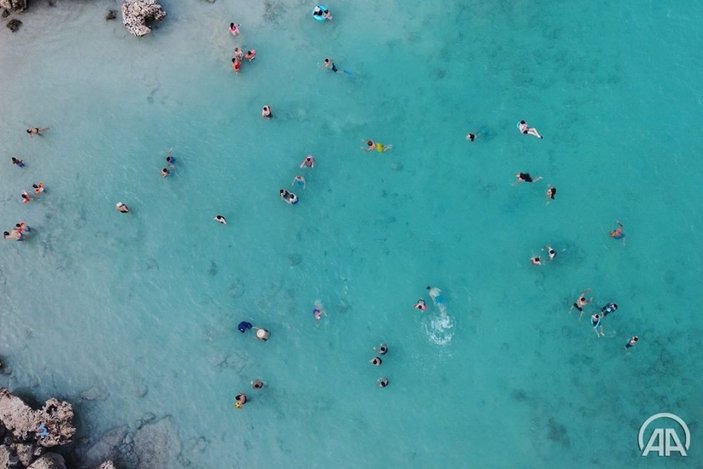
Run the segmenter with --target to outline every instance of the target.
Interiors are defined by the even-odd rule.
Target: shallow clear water
[[[450,467],[679,465],[680,459],[642,459],[635,442],[640,423],[656,412],[678,413],[692,428],[694,440],[686,463],[701,464],[697,427],[703,412],[696,398],[702,385],[696,294],[701,280],[700,154],[702,5],[592,3],[576,7],[542,2],[466,2],[366,1],[330,3],[335,22],[316,25],[306,2],[292,1],[249,3],[165,2],[169,18],[149,37],[133,39],[119,23],[101,19],[113,2],[63,3],[26,12],[19,33],[0,32],[0,219],[7,229],[22,218],[34,229],[29,241],[3,243],[0,252],[0,353],[14,369],[0,384],[43,397],[57,394],[76,403],[85,448],[113,426],[136,426],[144,414],[174,415],[182,455],[168,466],[217,467]],[[569,312],[569,306],[585,287],[596,299],[588,314],[612,300],[621,308],[604,322],[606,337],[597,340],[587,320]],[[424,314],[411,308],[429,284],[443,289],[446,316],[434,305]],[[281,203],[276,192],[302,172],[308,180],[296,207]],[[235,77],[228,63],[235,45],[257,48],[258,58]],[[257,376],[269,384],[240,411],[232,409],[232,398]],[[536,269],[528,260],[548,242],[560,251],[555,262]],[[265,344],[235,329],[244,318],[273,332]],[[40,198],[23,206],[19,194],[41,179],[48,188]],[[368,137],[394,146],[391,152],[371,155],[358,149]],[[539,129],[545,140],[519,135],[514,124],[524,118]],[[381,340],[391,347],[380,369],[367,364]],[[174,174],[165,180],[158,174],[170,147],[177,158]],[[511,185],[520,170],[545,178],[535,184]],[[617,219],[625,223],[626,243],[607,237]],[[351,74],[319,69],[326,55]],[[318,159],[314,170],[300,170],[297,166],[308,152]],[[328,313],[317,326],[311,312],[318,299]],[[27,138],[28,126],[52,127],[44,137]],[[232,19],[242,23],[242,35],[232,39],[226,28]],[[271,104],[275,118],[267,122],[258,115],[263,104]],[[544,203],[547,183],[559,188],[556,201]],[[641,342],[629,353],[622,346],[635,333]],[[119,200],[133,208],[128,216],[113,210]],[[388,389],[375,388],[379,375],[391,378]],[[23,157],[26,169],[11,166],[11,155]],[[226,227],[211,221],[218,212],[229,218]],[[463,139],[470,129],[480,133],[474,144]],[[88,389],[102,399],[80,401]]]

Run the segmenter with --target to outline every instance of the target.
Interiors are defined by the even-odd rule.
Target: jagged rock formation
[[[23,402],[20,398],[13,395],[5,388],[0,388],[0,437],[2,444],[0,448],[0,468],[55,469],[67,469],[62,455],[56,453],[46,452],[47,448],[63,445],[71,442],[76,429],[73,425],[73,410],[70,403],[53,398],[48,399],[38,411]]]
[[[122,3],[121,10],[124,26],[135,36],[140,37],[145,35],[152,31],[149,25],[164,18],[166,14],[165,10],[154,0],[127,0]]]
[[[64,458],[60,455],[56,453],[47,453],[43,455],[43,456],[36,460],[27,467],[27,469],[66,469]]]
[[[0,9],[5,9],[11,11],[24,11],[27,7],[27,0],[0,0]]]

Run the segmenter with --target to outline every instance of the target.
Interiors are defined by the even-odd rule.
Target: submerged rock
[[[110,11],[109,9],[105,17],[105,20],[112,20],[116,19],[117,15],[117,11],[111,9]]]
[[[7,18],[10,14],[10,11],[6,9],[4,9],[3,8],[2,13],[0,16],[3,18]]]
[[[150,468],[173,467],[181,450],[181,443],[177,435],[177,429],[171,417],[167,416],[153,423],[144,425],[135,433],[134,440],[134,449],[139,461],[139,467]]]
[[[26,468],[29,469],[66,469],[64,458],[60,455],[56,453],[46,453]]]
[[[42,455],[43,449],[40,447],[33,444],[15,444],[14,447],[17,456],[20,462],[23,466],[28,466],[38,457]]]
[[[16,32],[22,24],[23,23],[19,20],[17,19],[13,19],[8,22],[6,26],[13,32]]]
[[[112,460],[108,460],[93,468],[91,469],[116,469],[116,467],[113,462]]]
[[[154,0],[125,0],[121,6],[121,11],[123,18],[123,23],[130,33],[138,37],[144,36],[152,31],[149,25],[164,18],[166,14],[165,10]]]
[[[94,444],[88,449],[83,458],[85,463],[88,465],[94,465],[102,461],[115,459],[119,454],[120,447],[123,443],[128,432],[127,426],[123,426],[111,430],[106,433]]]

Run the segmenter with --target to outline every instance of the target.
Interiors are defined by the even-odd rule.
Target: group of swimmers
[[[4,239],[10,240],[21,241],[25,240],[25,233],[31,232],[31,229],[25,222],[21,221],[16,224],[14,228],[9,231],[4,231],[3,236],[4,234]]]
[[[21,199],[23,204],[28,204],[35,198],[39,197],[45,190],[45,186],[43,182],[39,182],[32,185],[34,197],[26,190],[21,193]],[[30,137],[35,136],[42,136],[45,131],[49,130],[49,128],[41,128],[36,127],[32,128],[27,128],[26,132]],[[24,168],[25,164],[22,159],[13,156],[11,159],[12,164],[20,168]],[[9,237],[5,235],[5,239],[15,239],[15,237],[11,232]],[[20,238],[17,240],[21,240],[21,236]]]
[[[256,57],[256,49],[250,49],[245,52],[239,47],[235,47],[231,61],[232,65],[232,68],[235,73],[239,73],[242,64],[244,60],[249,62],[253,61]],[[240,34],[240,25],[237,23],[231,22],[229,28],[230,33],[235,37]]]
[[[266,329],[254,326],[249,321],[241,321],[236,328],[242,333],[246,333],[249,329],[254,329],[256,338],[261,341],[267,341],[270,337],[270,332]],[[234,408],[241,409],[249,400],[248,396],[243,392],[236,394],[234,400]],[[256,378],[249,383],[254,390],[261,390],[265,385],[263,380]]]
[[[388,347],[384,342],[378,346],[374,347],[374,351],[378,354],[369,361],[374,366],[381,366],[383,362],[381,356],[385,356],[388,351]],[[380,388],[384,388],[386,387],[391,383],[387,377],[381,377],[377,379],[377,386]]]

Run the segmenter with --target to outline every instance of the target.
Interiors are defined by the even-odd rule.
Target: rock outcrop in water
[[[16,11],[24,11],[27,7],[27,0],[0,0],[0,9],[4,9],[11,12]]]
[[[73,410],[70,403],[53,398],[48,399],[39,410],[35,410],[18,397],[14,396],[5,388],[0,388],[0,468],[26,469],[67,469],[63,455],[53,452],[47,452],[47,448],[58,447],[71,442],[76,430],[73,424]],[[111,461],[106,461],[95,469],[115,469]]]
[[[19,398],[11,394],[7,389],[3,388],[0,392],[0,422],[11,434],[16,442],[35,444],[46,448],[65,444],[70,442],[75,432],[75,428],[72,423],[73,417],[72,405],[65,401],[61,402],[54,398],[47,400],[41,410],[34,410]]]
[[[130,33],[138,37],[144,36],[152,31],[149,25],[164,18],[166,14],[165,10],[154,0],[127,0],[122,3],[121,10],[123,18],[123,23]]]

